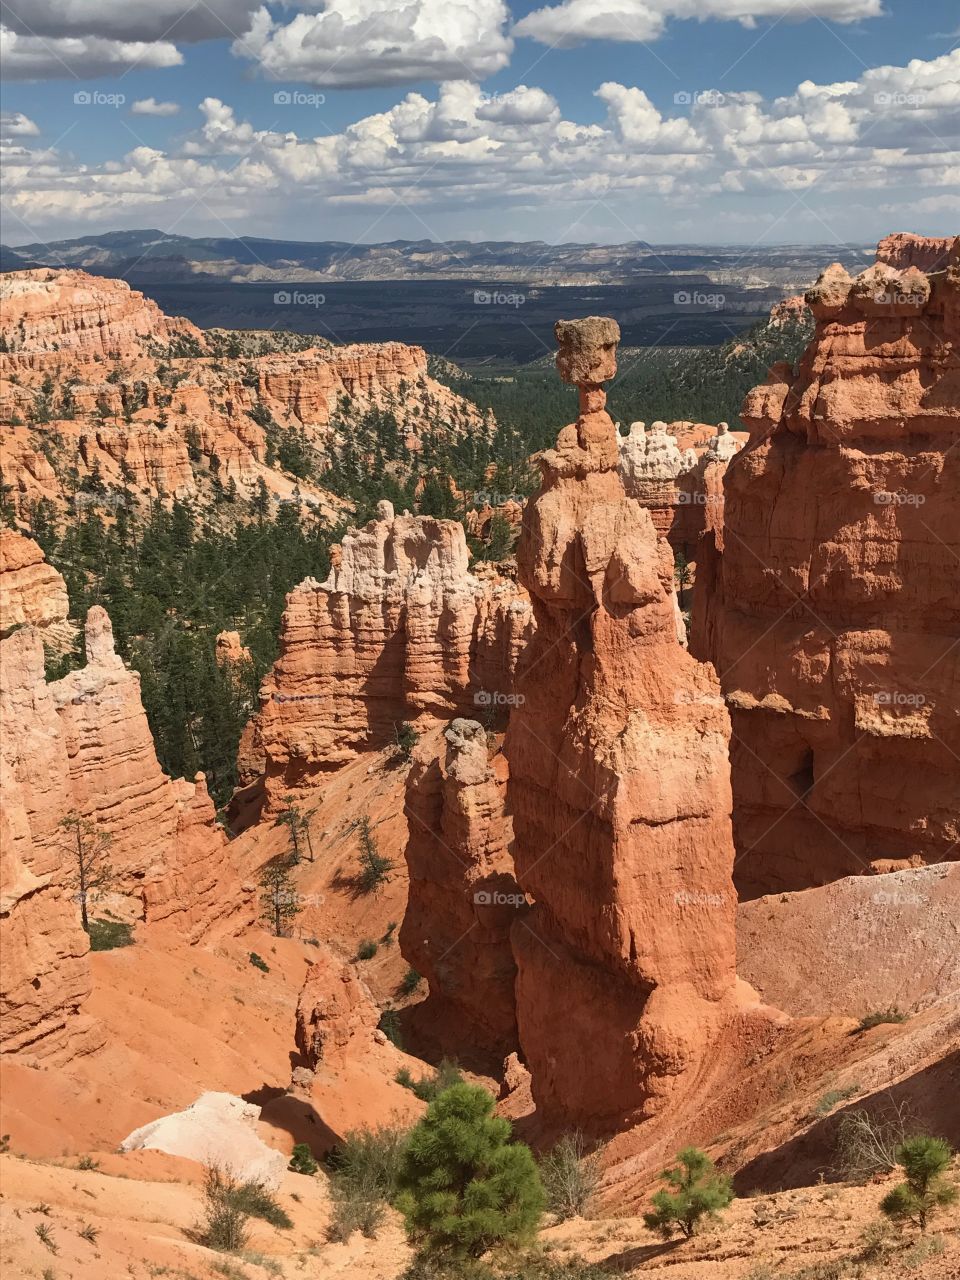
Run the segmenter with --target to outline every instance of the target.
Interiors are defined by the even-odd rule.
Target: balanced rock
[[[713,670],[690,657],[677,643],[672,552],[657,536],[649,513],[623,489],[615,428],[594,378],[615,371],[610,327],[593,322],[559,324],[562,372],[580,377],[580,417],[561,431],[556,448],[540,455],[542,487],[526,506],[517,557],[520,579],[531,595],[537,628],[517,670],[518,704],[511,713],[505,746],[510,766],[508,800],[514,816],[516,879],[535,904],[513,926],[519,1034],[538,1110],[551,1122],[610,1129],[667,1111],[688,1094],[742,999],[735,972],[733,853],[728,752],[729,721]]]

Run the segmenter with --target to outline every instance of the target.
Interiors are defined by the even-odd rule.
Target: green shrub
[[[817,1116],[824,1116],[828,1114],[841,1102],[861,1092],[862,1086],[858,1083],[841,1088],[830,1090],[823,1094],[818,1101],[814,1109]]]
[[[546,1198],[546,1207],[561,1220],[586,1215],[599,1183],[600,1169],[597,1157],[588,1154],[582,1133],[577,1131],[563,1136],[537,1163]]]
[[[363,939],[358,945],[355,958],[360,961],[372,959],[377,954],[378,948],[378,943],[371,939]]]
[[[247,1242],[247,1223],[249,1215],[233,1198],[232,1194],[240,1184],[231,1176],[213,1165],[205,1169],[203,1189],[203,1219],[197,1230],[197,1237],[200,1243],[209,1248],[224,1252],[238,1252],[244,1248]]]
[[[858,1024],[857,1031],[862,1032],[870,1029],[878,1025],[889,1023],[894,1025],[908,1021],[909,1015],[900,1011],[895,1007],[891,1007],[885,1010],[878,1010],[865,1015]]]
[[[945,1175],[952,1158],[952,1151],[947,1141],[927,1136],[918,1136],[907,1139],[896,1151],[896,1159],[906,1172],[906,1180],[893,1188],[882,1200],[880,1210],[896,1223],[910,1222],[925,1230],[930,1216],[939,1209],[957,1202],[959,1192],[955,1185],[947,1181]]]
[[[239,1183],[228,1192],[229,1197],[236,1206],[248,1216],[261,1219],[278,1228],[289,1229],[293,1224],[291,1219],[272,1193],[257,1181],[246,1181]]]
[[[456,1084],[464,1083],[464,1078],[458,1064],[448,1059],[443,1059],[433,1077],[425,1076],[415,1080],[408,1068],[400,1068],[395,1077],[395,1082],[408,1089],[422,1101],[431,1102],[447,1089]]]
[[[310,1176],[317,1173],[319,1166],[308,1144],[304,1143],[299,1143],[294,1146],[288,1166],[288,1170]]]
[[[119,921],[100,919],[90,920],[89,933],[91,951],[104,951],[134,945],[133,925]]]
[[[357,1229],[368,1238],[374,1238],[385,1214],[386,1205],[395,1195],[402,1150],[406,1135],[404,1130],[388,1126],[350,1131],[330,1159],[332,1215],[326,1231],[330,1241],[346,1241]]]
[[[714,1217],[718,1211],[727,1208],[735,1197],[730,1178],[719,1173],[706,1153],[690,1146],[677,1154],[677,1165],[662,1172],[660,1176],[672,1190],[658,1190],[652,1197],[654,1211],[643,1215],[646,1226],[669,1238],[674,1229],[679,1229],[685,1237],[693,1236],[702,1217]]]
[[[460,1082],[447,1089],[431,1102],[427,1113],[413,1129],[403,1147],[395,1205],[403,1215],[408,1236],[424,1253],[460,1257],[477,1257],[498,1242],[522,1243],[534,1235],[542,1213],[544,1197],[533,1155],[527,1146],[512,1141],[509,1121],[493,1115],[494,1099],[486,1090]]]
[[[419,736],[412,724],[408,722],[404,722],[394,726],[395,741],[394,750],[394,756],[400,763],[407,763],[411,758],[413,751],[419,740]]]
[[[249,963],[263,972],[266,973],[270,972],[269,966],[258,953],[252,951],[249,955]]]
[[[382,1012],[378,1021],[378,1027],[395,1047],[402,1049],[403,1045],[402,1029],[398,1010],[389,1007]]]
[[[363,894],[376,893],[389,879],[389,874],[394,865],[392,861],[381,854],[372,831],[369,815],[362,815],[358,821],[360,846],[359,853],[360,869],[355,881],[357,890]]]
[[[421,975],[411,968],[408,968],[404,974],[398,986],[399,995],[406,997],[412,995],[418,988],[422,980]]]
[[[87,1171],[94,1171],[98,1170],[100,1166],[98,1161],[91,1156],[86,1154],[79,1157],[77,1165],[78,1170]]]

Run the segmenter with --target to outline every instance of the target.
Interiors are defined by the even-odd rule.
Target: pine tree
[[[269,922],[277,937],[283,936],[285,928],[302,910],[295,885],[289,873],[288,864],[282,859],[275,859],[264,867],[260,877],[262,912],[263,918]]]
[[[654,1212],[645,1214],[644,1219],[647,1228],[658,1231],[667,1239],[676,1227],[688,1238],[693,1235],[701,1218],[714,1215],[733,1201],[734,1194],[730,1178],[717,1172],[713,1163],[703,1151],[689,1146],[678,1153],[676,1166],[663,1171],[660,1176],[673,1190],[662,1189],[653,1195]]]
[[[512,1141],[510,1122],[493,1114],[495,1099],[484,1089],[461,1082],[445,1090],[430,1105],[426,1114],[411,1131],[404,1149],[398,1179],[396,1206],[403,1215],[408,1236],[424,1253],[458,1258],[477,1257],[499,1242],[522,1243],[533,1237],[543,1211],[544,1195],[532,1153],[525,1145]]]
[[[275,826],[285,826],[289,831],[291,846],[291,865],[298,865],[301,860],[301,851],[300,840],[302,836],[306,835],[309,842],[309,820],[310,814],[304,814],[295,803],[292,796],[288,795],[284,797],[284,807],[278,815],[275,821]],[[314,861],[311,850],[311,861]]]
[[[393,868],[393,862],[381,854],[371,828],[370,816],[365,814],[358,819],[360,850],[359,854],[360,870],[356,883],[360,892],[365,893],[374,892],[389,879],[389,873]]]
[[[81,923],[85,932],[90,933],[88,911],[92,898],[99,892],[109,891],[116,879],[116,872],[106,859],[112,839],[109,835],[98,831],[95,822],[74,814],[62,818],[58,826],[64,832],[72,862],[71,870],[68,874],[67,884],[76,891],[75,896],[80,905]]]
[[[917,1136],[908,1139],[897,1148],[896,1159],[906,1172],[906,1180],[893,1188],[881,1201],[880,1210],[890,1218],[901,1223],[910,1221],[924,1231],[930,1215],[938,1209],[955,1203],[960,1195],[956,1185],[946,1181],[945,1174],[951,1163],[952,1151],[947,1141],[927,1136]]]

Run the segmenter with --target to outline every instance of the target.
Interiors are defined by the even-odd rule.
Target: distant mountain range
[[[786,245],[767,247],[681,245],[653,246],[641,240],[614,245],[571,243],[552,245],[539,241],[395,241],[367,246],[337,241],[293,241],[248,237],[189,237],[147,228],[0,248],[0,270],[36,266],[68,266],[137,283],[231,283],[467,280],[559,285],[623,284],[653,275],[693,274],[711,281],[787,293],[806,286],[827,262],[838,260],[859,270],[874,257],[872,247],[846,245]]]

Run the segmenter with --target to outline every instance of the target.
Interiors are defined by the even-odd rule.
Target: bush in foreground
[[[494,1098],[482,1088],[463,1083],[453,1085],[432,1101],[426,1114],[411,1132],[402,1152],[395,1205],[404,1216],[408,1236],[426,1256],[477,1258],[494,1245],[505,1242],[517,1244],[527,1242],[535,1232],[543,1210],[544,1194],[532,1154],[527,1146],[512,1141],[509,1121],[493,1115]]]
[[[331,1192],[333,1211],[327,1230],[328,1240],[345,1242],[357,1229],[369,1238],[374,1238],[383,1220],[386,1207],[396,1193],[399,1170],[406,1132],[398,1128],[383,1126],[376,1129],[351,1130],[331,1158]]]
[[[676,1166],[662,1172],[660,1176],[671,1188],[658,1191],[652,1197],[654,1211],[643,1215],[647,1228],[658,1231],[667,1239],[676,1228],[686,1237],[693,1236],[702,1218],[713,1217],[732,1202],[734,1194],[730,1178],[719,1173],[706,1153],[691,1146],[678,1152]]]
[[[906,1171],[906,1180],[893,1188],[881,1201],[880,1210],[895,1223],[911,1222],[924,1231],[931,1215],[938,1210],[956,1202],[960,1193],[955,1185],[947,1180],[945,1175],[952,1158],[951,1148],[945,1140],[919,1135],[903,1142],[896,1152],[897,1163]]]
[[[588,1153],[583,1135],[578,1131],[564,1136],[537,1162],[546,1197],[547,1208],[561,1220],[577,1216],[586,1216],[599,1183],[600,1173],[599,1163],[596,1157]]]

